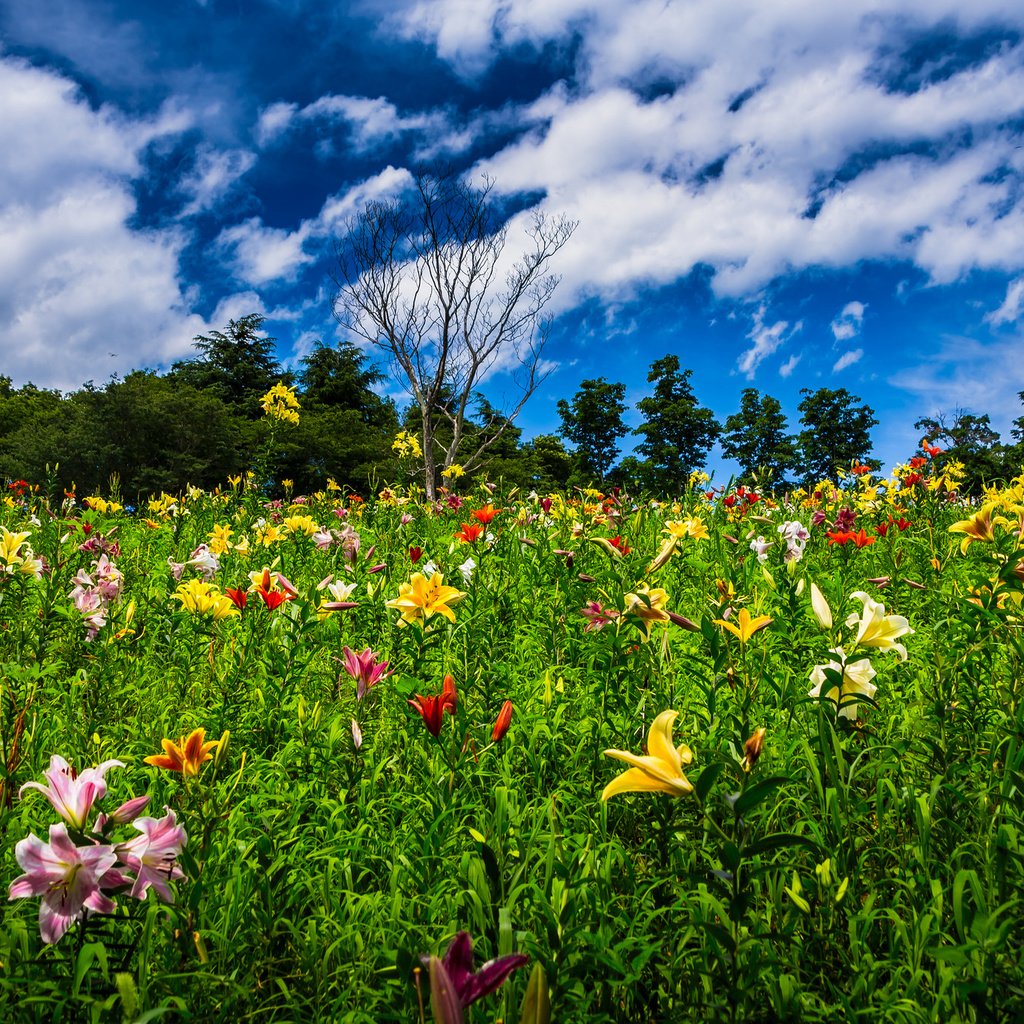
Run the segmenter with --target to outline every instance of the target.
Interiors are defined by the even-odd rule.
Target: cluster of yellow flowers
[[[18,573],[42,579],[43,563],[26,543],[30,536],[28,532],[11,533],[5,527],[0,526],[0,572],[11,575]]]
[[[239,610],[227,595],[221,593],[214,584],[198,579],[192,579],[178,587],[172,597],[181,603],[182,609],[194,615],[212,614],[214,619],[218,620],[239,615]]]
[[[287,422],[297,425],[299,421],[299,413],[300,405],[295,393],[295,388],[287,386],[280,382],[270,389],[261,399],[261,406],[266,416],[280,421]]]
[[[416,436],[407,431],[400,431],[396,436],[392,444],[392,450],[402,458],[410,457],[419,458],[422,456],[422,449]]]

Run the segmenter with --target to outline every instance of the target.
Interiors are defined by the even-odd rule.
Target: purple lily
[[[372,649],[368,648],[361,653],[357,653],[345,646],[343,650],[345,671],[357,682],[357,699],[362,700],[368,690],[372,688],[389,675],[387,661],[377,661],[378,656]]]
[[[512,972],[528,963],[528,957],[524,954],[512,954],[496,958],[483,964],[477,972],[473,970],[472,939],[468,932],[460,931],[455,936],[441,962],[446,977],[450,982],[463,1010],[480,998],[497,990],[507,979]],[[429,967],[433,958],[423,955],[423,962]],[[436,971],[431,971],[432,979]]]

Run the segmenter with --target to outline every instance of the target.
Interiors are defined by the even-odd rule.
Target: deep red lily
[[[418,695],[407,701],[421,716],[428,731],[435,737],[439,736],[443,723],[443,716],[445,712],[454,716],[457,705],[457,696],[454,679],[451,675],[445,675],[442,694],[428,696]]]

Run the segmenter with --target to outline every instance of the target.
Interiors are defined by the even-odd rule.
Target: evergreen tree
[[[678,357],[670,354],[652,363],[647,379],[654,386],[653,393],[636,404],[646,420],[633,433],[645,439],[636,448],[644,458],[645,483],[653,490],[662,494],[679,493],[686,487],[691,473],[705,465],[708,453],[722,429],[710,410],[699,405],[690,385],[691,370],[681,370]]]
[[[753,387],[742,391],[740,410],[727,417],[721,442],[724,455],[740,464],[742,479],[750,480],[756,473],[763,488],[768,480],[773,488],[784,489],[797,464],[796,438],[787,432],[787,420],[778,400],[768,395],[762,395]]]
[[[866,404],[858,405],[862,400],[843,388],[834,390],[823,387],[814,392],[804,387],[800,393],[805,396],[798,407],[804,429],[798,435],[800,472],[805,483],[813,483],[823,479],[837,479],[837,469],[849,467],[852,462],[857,461],[877,468],[880,463],[869,458],[872,446],[869,430],[878,423],[872,409]]]

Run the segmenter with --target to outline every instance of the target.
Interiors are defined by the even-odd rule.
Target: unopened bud
[[[765,728],[758,728],[746,741],[744,745],[744,757],[741,766],[745,772],[748,772],[755,766],[761,755],[766,732]]]

